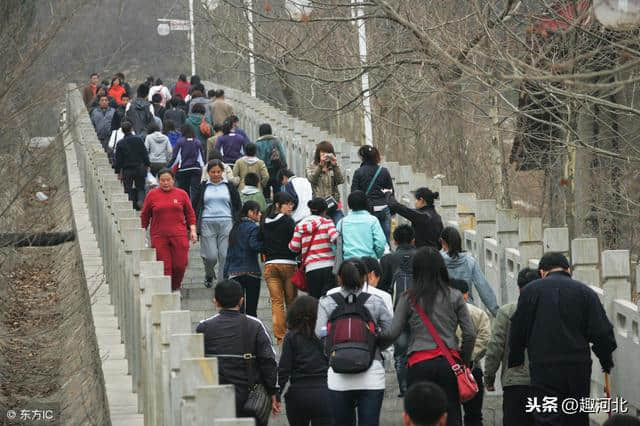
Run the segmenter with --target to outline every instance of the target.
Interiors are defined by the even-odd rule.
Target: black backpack
[[[136,108],[136,105],[132,105],[126,113],[126,118],[133,124],[135,135],[140,135],[144,138],[148,133],[150,123],[154,120],[154,116],[152,115],[148,104],[144,108],[140,109]]]
[[[411,264],[413,253],[402,254],[401,262],[399,266],[392,276],[392,282],[394,309],[400,296],[406,291],[411,288],[413,279],[412,274],[412,266]]]
[[[376,328],[375,323],[369,311],[364,305],[370,295],[364,292],[359,295],[349,294],[346,299],[339,293],[329,295],[336,302],[337,306],[331,314],[327,324],[327,336],[325,340],[325,352],[329,360],[329,365],[335,373],[348,374],[354,374],[363,372],[369,369],[375,357],[376,349]]]

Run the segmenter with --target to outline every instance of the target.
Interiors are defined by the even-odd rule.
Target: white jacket
[[[293,211],[292,216],[294,222],[298,222],[311,214],[310,210],[307,204],[313,198],[313,194],[311,184],[306,178],[294,176],[289,179],[291,179],[291,183],[298,197],[298,207]]]

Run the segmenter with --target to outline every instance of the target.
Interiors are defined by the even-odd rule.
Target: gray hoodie
[[[149,159],[151,163],[168,163],[172,156],[172,148],[169,140],[167,136],[158,131],[156,131],[146,136],[145,142],[145,146],[149,154]]]

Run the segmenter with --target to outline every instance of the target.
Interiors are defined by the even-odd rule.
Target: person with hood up
[[[172,155],[172,147],[168,137],[161,132],[158,124],[155,120],[150,127],[151,133],[145,137],[145,146],[149,154],[149,158],[151,163],[150,168],[151,173],[156,176],[159,171],[166,166]]]
[[[157,78],[154,83],[154,85],[150,87],[148,98],[149,101],[152,101],[154,94],[161,94],[161,100],[159,103],[163,108],[166,107],[167,102],[171,100],[172,96],[168,88],[163,85],[163,81],[159,78]]]
[[[269,180],[263,189],[264,199],[271,199],[273,189],[273,195],[277,192],[280,185],[276,178],[277,174],[280,169],[286,169],[287,165],[286,156],[281,143],[272,133],[272,129],[270,124],[264,123],[259,126],[259,137],[256,141],[257,151],[257,157],[264,161],[270,176]]]
[[[387,193],[387,202],[392,212],[396,213],[410,221],[415,231],[416,240],[414,245],[418,248],[425,246],[429,246],[439,250],[441,248],[440,243],[440,236],[443,229],[442,217],[436,212],[433,201],[439,198],[439,192],[432,192],[428,187],[421,187],[414,191],[415,201],[415,209],[410,208],[397,201],[391,192]]]
[[[150,105],[146,98],[148,97],[149,88],[145,83],[138,86],[136,99],[131,104],[130,108],[125,113],[126,119],[132,123],[133,129],[137,135],[144,139],[149,132],[149,126],[153,119],[154,116],[151,111]]]
[[[244,182],[245,186],[240,192],[240,196],[243,204],[249,201],[254,201],[259,205],[261,213],[265,215],[267,206],[264,197],[262,193],[257,186],[259,182],[259,177],[254,173],[249,173],[244,177]]]
[[[471,287],[476,289],[479,295],[481,300],[494,317],[499,307],[497,303],[496,296],[494,292],[480,268],[477,262],[470,253],[462,251],[462,246],[460,233],[454,227],[447,227],[442,231],[441,240],[442,249],[440,252],[445,262],[450,277],[456,279],[466,281]],[[469,300],[475,304],[471,292]]]
[[[296,254],[289,249],[289,243],[293,236],[295,224],[291,216],[294,202],[292,197],[287,193],[277,193],[274,197],[274,203],[271,204],[261,222],[259,238],[263,245],[263,253],[265,257],[264,277],[270,294],[272,312],[273,332],[278,344],[280,346],[286,333],[285,312],[285,306],[290,307],[297,295],[297,288],[290,282],[297,269]]]
[[[203,105],[195,105],[191,113],[187,117],[186,121],[186,125],[190,126],[193,130],[196,139],[198,139],[202,144],[204,154],[203,158],[207,158],[207,150],[205,145],[208,135],[204,135],[201,130],[201,125],[203,120],[206,120],[205,115],[205,109]],[[210,122],[208,127],[211,129]]]
[[[247,142],[246,138],[240,134],[235,132],[233,127],[233,123],[229,117],[223,124],[223,135],[219,136],[216,142],[215,148],[221,153],[225,164],[234,165],[236,161],[244,155]]]
[[[237,160],[233,168],[233,172],[235,176],[239,177],[240,183],[238,189],[241,191],[244,187],[244,179],[248,173],[254,173],[260,177],[260,180],[257,185],[259,190],[262,190],[263,186],[266,185],[269,179],[269,174],[266,166],[264,162],[256,157],[257,146],[253,143],[248,143],[245,148],[246,155]]]

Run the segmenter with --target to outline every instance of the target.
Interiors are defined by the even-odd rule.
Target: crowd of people
[[[214,302],[220,313],[200,323],[196,331],[204,334],[205,354],[218,357],[220,381],[236,385],[236,414],[256,418],[259,425],[266,425],[270,414],[281,413],[281,397],[286,401],[286,415],[290,425],[378,425],[386,386],[385,371],[394,366],[399,383],[398,396],[404,398],[405,413],[397,425],[481,426],[484,391],[494,391],[497,374],[502,382],[504,425],[588,425],[587,413],[567,415],[557,411],[528,412],[526,405],[534,398],[588,398],[591,372],[590,343],[605,373],[613,368],[612,353],[616,347],[613,329],[595,292],[572,278],[568,261],[561,253],[545,253],[537,270],[523,269],[518,276],[519,301],[501,307],[475,258],[463,250],[461,235],[455,227],[444,227],[434,205],[440,194],[422,186],[414,191],[415,208],[404,206],[394,196],[393,180],[375,147],[363,145],[358,151],[362,164],[353,175],[346,216],[340,189],[346,178],[330,141],[320,141],[303,177],[288,168],[285,150],[268,122],[258,126],[259,139],[250,141],[222,90],[206,90],[199,78],[181,75],[170,88],[152,76],[137,87],[136,97],[120,72],[102,84],[94,73],[82,94],[99,138],[140,217],[174,290],[179,292],[188,261],[189,242],[198,242],[205,271],[203,286],[214,287]],[[275,342],[281,355],[278,360],[271,336],[257,316],[262,277],[269,293]],[[392,226],[393,215],[402,216],[409,223]]]

